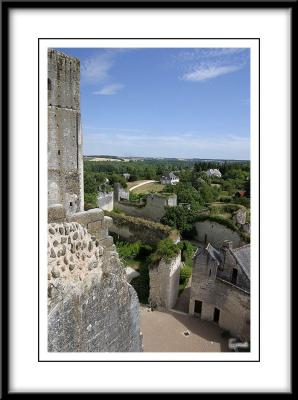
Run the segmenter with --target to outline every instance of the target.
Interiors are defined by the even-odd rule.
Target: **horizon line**
[[[213,161],[249,161],[250,163],[250,159],[238,159],[218,158],[207,158],[187,157],[172,157],[152,156],[119,156],[107,154],[94,154],[96,155],[90,154],[83,154],[83,157],[105,157],[124,158],[128,158],[126,159],[133,158],[156,159],[167,159],[188,160],[192,160]]]

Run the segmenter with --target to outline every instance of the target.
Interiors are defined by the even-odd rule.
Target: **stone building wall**
[[[80,102],[80,63],[78,59],[64,55],[64,54],[54,50],[49,50],[48,53],[48,206],[63,204],[67,215],[82,210],[84,206],[83,179],[82,140],[81,125]]]
[[[131,352],[142,351],[142,343],[139,326],[139,304],[137,296],[134,290],[126,281],[125,271],[113,246],[103,240],[99,240],[88,232],[87,227],[76,222],[65,222],[48,224],[48,351],[53,352]],[[85,217],[85,223],[90,224],[90,215]]]
[[[174,307],[176,303],[178,295],[179,288],[179,284],[181,261],[181,252],[176,257],[169,261],[168,262],[163,259],[158,263],[154,265],[150,266],[149,271],[150,287],[149,302],[151,305],[163,308],[170,309]]]
[[[203,254],[196,257],[193,265],[189,312],[191,315],[195,314],[195,301],[202,301],[202,308],[200,318],[209,321],[214,321],[214,316],[215,308],[220,309],[220,314],[218,324],[221,328],[227,330],[233,335],[242,340],[250,340],[250,295],[248,291],[243,290],[236,286],[222,279],[217,276],[217,264],[212,258]]]
[[[221,247],[221,246],[225,240],[229,240],[233,243],[233,247],[238,247],[245,244],[239,233],[230,229],[227,227],[219,223],[207,220],[198,222],[195,223],[196,235],[196,239],[201,242],[206,243],[210,243],[216,247]]]

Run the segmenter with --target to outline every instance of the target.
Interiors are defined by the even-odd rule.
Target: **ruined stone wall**
[[[197,256],[193,268],[190,300],[189,309],[189,314],[194,314],[195,310],[195,301],[202,301],[202,310],[200,318],[209,321],[213,321],[215,308],[220,309],[220,316],[218,324],[221,328],[230,331],[231,334],[243,340],[250,340],[250,294],[247,292],[217,277],[217,264],[209,257]]]
[[[115,213],[107,213],[112,217],[108,231],[118,236],[119,238],[132,243],[140,239],[144,243],[151,244],[155,244],[159,241],[168,237],[169,237],[176,243],[180,242],[180,237],[179,232],[167,226],[151,221],[136,217],[128,216]]]
[[[232,242],[234,247],[239,247],[245,243],[238,232],[234,231],[223,225],[219,223],[207,220],[203,221],[195,222],[196,235],[196,239],[201,242],[206,243],[210,243],[214,246],[218,248],[222,246],[224,240],[228,240]]]
[[[70,57],[54,50],[49,50],[48,53],[48,206],[63,204],[67,215],[82,210],[84,206],[83,183],[82,135],[81,130],[80,97],[80,63],[78,59]]]
[[[166,207],[175,206],[177,205],[177,197],[175,193],[170,196],[164,196],[153,194],[148,194],[145,205],[141,207],[127,202],[115,202],[115,207],[121,210],[127,214],[132,216],[144,218],[152,220],[158,223],[164,215],[166,211]]]
[[[119,202],[122,199],[129,200],[129,191],[128,189],[124,189],[119,183],[115,183],[114,186],[114,200],[115,202]]]
[[[107,192],[99,192],[97,200],[97,206],[103,210],[110,211],[112,211],[114,207],[114,194],[112,190],[112,192],[105,193]]]
[[[170,309],[174,307],[176,303],[178,295],[179,288],[179,284],[181,261],[181,252],[176,257],[169,261],[166,261],[163,259],[158,263],[149,267],[150,288],[149,301],[151,305],[163,308]]]
[[[89,233],[87,229],[91,216],[85,215],[86,226],[82,225],[76,222],[52,223],[48,225],[48,351],[53,352],[137,352],[142,351],[142,344],[139,326],[139,304],[137,296],[133,288],[127,283],[124,269],[112,244],[98,239]],[[79,216],[83,221],[83,215]]]

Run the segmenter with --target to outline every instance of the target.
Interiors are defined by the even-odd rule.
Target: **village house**
[[[206,174],[210,177],[216,177],[221,178],[222,176],[221,172],[217,169],[210,169],[206,171]]]
[[[246,342],[250,340],[250,244],[237,248],[233,248],[231,241],[225,241],[220,249],[214,248],[210,243],[201,250],[197,252],[194,258],[192,279],[189,309],[189,313],[204,320],[212,321],[235,337]]]
[[[123,173],[123,177],[127,180],[129,180],[131,175],[128,173]]]
[[[241,191],[237,191],[234,196],[237,198],[245,197],[246,195],[246,191],[244,190],[239,190]]]
[[[172,172],[170,172],[170,173],[166,175],[161,177],[160,182],[165,185],[167,184],[174,185],[177,183],[179,183],[179,177],[178,177]]]

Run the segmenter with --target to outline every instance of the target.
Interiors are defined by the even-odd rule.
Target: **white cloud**
[[[91,58],[86,59],[81,66],[81,74],[82,80],[88,83],[96,83],[104,80],[108,77],[108,73],[113,64],[113,57],[108,53],[103,53]]]
[[[124,87],[124,85],[120,84],[112,84],[104,87],[98,91],[93,92],[94,95],[113,95],[117,93],[123,89]]]
[[[183,50],[173,56],[172,61],[172,65],[180,71],[180,79],[187,81],[202,82],[240,70],[246,65],[249,59],[249,49],[243,48],[194,48]]]
[[[111,69],[115,63],[117,56],[124,53],[128,51],[127,49],[102,49],[101,52],[89,57],[82,61],[81,66],[81,78],[83,82],[90,84],[94,84],[105,81],[110,78],[109,74]]]
[[[183,80],[192,81],[204,81],[237,71],[242,68],[241,67],[236,65],[224,66],[220,66],[210,65],[208,66],[203,66],[197,67],[194,71],[184,74],[182,78]]]

